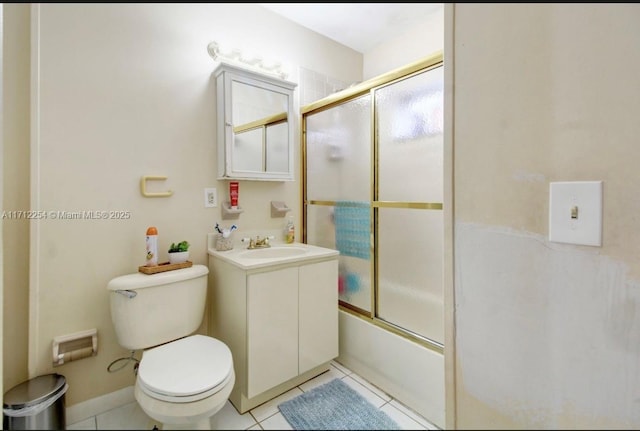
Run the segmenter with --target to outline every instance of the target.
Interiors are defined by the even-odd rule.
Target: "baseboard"
[[[66,408],[66,424],[73,424],[122,406],[131,402],[135,401],[134,394],[134,386],[129,386],[124,388],[74,405],[70,407]]]

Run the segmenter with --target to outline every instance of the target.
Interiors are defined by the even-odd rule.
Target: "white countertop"
[[[321,259],[332,258],[336,258],[340,255],[337,250],[296,242],[291,244],[279,243],[272,243],[271,247],[258,249],[248,250],[246,243],[241,246],[236,246],[231,250],[219,251],[214,248],[212,242],[209,242],[208,253],[209,255],[229,263],[246,270],[253,269],[262,268],[270,266],[296,264]],[[261,256],[262,251],[274,256]]]

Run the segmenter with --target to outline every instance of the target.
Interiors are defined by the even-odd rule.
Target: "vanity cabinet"
[[[229,400],[242,413],[280,394],[329,369],[329,362],[338,356],[338,264],[337,255],[294,263],[250,269],[246,269],[209,255],[211,297],[210,334],[228,345],[232,353],[236,375],[236,383]]]
[[[293,267],[267,272],[247,275],[247,282],[247,397],[251,398],[298,375],[298,353],[299,349],[298,336],[298,267]]]
[[[216,84],[218,179],[289,181],[294,180],[294,131],[293,94],[296,84],[282,79],[221,62],[214,71]]]

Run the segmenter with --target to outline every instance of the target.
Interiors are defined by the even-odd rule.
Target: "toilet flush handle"
[[[129,299],[133,299],[137,294],[137,292],[129,290],[115,290],[115,292],[123,295],[129,298]]]

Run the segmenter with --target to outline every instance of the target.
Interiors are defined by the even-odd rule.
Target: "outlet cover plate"
[[[551,182],[549,198],[549,241],[581,245],[602,246],[602,197],[603,185],[602,181],[575,181],[573,182]]]
[[[211,207],[217,207],[218,203],[217,195],[217,191],[216,188],[205,188],[204,191],[204,206],[208,208]]]

